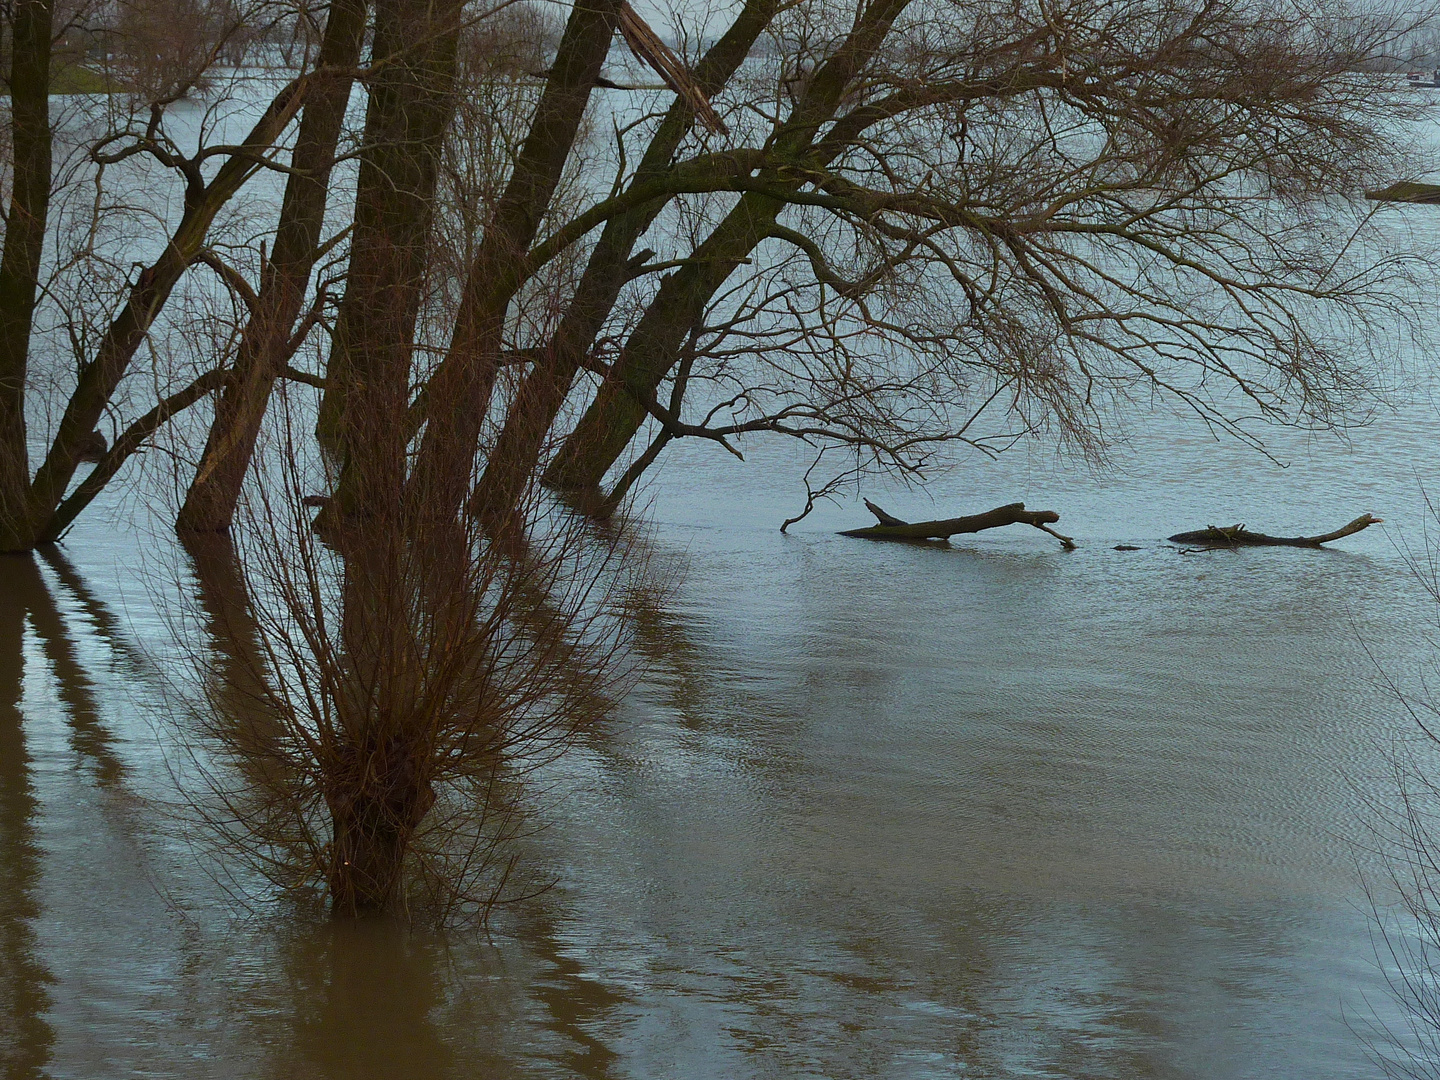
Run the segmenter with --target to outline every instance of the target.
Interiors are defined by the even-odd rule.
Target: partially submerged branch
[[[949,519],[910,523],[894,517],[866,499],[865,504],[878,520],[879,524],[865,528],[843,531],[841,535],[871,539],[900,540],[948,539],[952,535],[970,533],[1015,524],[1026,524],[1041,530],[1059,539],[1065,549],[1070,550],[1076,546],[1072,538],[1060,534],[1048,526],[1059,521],[1059,516],[1055,511],[1027,511],[1022,501],[1005,505],[980,514]]]
[[[1383,520],[1365,513],[1339,529],[1319,535],[1296,537],[1276,537],[1248,531],[1241,523],[1225,529],[1210,524],[1206,529],[1174,534],[1168,538],[1173,543],[1201,546],[1211,548],[1232,548],[1242,546],[1283,546],[1317,548],[1324,544],[1356,533]]]
[[[1384,189],[1367,191],[1364,196],[1371,201],[1440,204],[1440,185],[1411,181],[1400,181]]]

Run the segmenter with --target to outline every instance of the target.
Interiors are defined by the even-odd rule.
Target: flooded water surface
[[[1022,453],[954,473],[928,494],[866,489],[892,513],[917,518],[974,511],[1015,499],[1060,511],[1076,552],[1024,526],[929,547],[874,544],[834,535],[866,517],[858,502],[823,508],[785,537],[776,528],[800,501],[784,449],[752,446],[748,463],[682,445],[649,490],[653,556],[676,584],[639,612],[643,679],[619,705],[606,733],[575,748],[537,789],[521,862],[546,891],[501,913],[488,932],[335,925],[233,897],[218,862],[165,811],[178,764],[160,691],[170,653],[166,590],[197,588],[161,530],[117,509],[87,518],[57,555],[6,559],[0,599],[0,964],[6,998],[5,1059],[11,1076],[298,1077],[1361,1077],[1378,1073],[1365,1048],[1366,1021],[1393,1016],[1363,884],[1384,871],[1367,832],[1367,799],[1387,794],[1387,759],[1409,726],[1380,675],[1413,687],[1428,660],[1435,614],[1395,545],[1424,546],[1423,486],[1440,426],[1428,404],[1410,405],[1345,444],[1276,434],[1275,451],[1288,465],[1158,422],[1104,475]],[[1388,522],[1327,549],[1184,554],[1159,538],[1214,521],[1285,533],[1329,529],[1367,510]]]

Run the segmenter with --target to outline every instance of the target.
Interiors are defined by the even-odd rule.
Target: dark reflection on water
[[[68,594],[74,598],[89,624],[105,642],[115,656],[123,661],[123,671],[133,676],[153,674],[153,667],[148,657],[133,643],[116,616],[89,586],[59,545],[47,545],[39,549],[38,555],[53,572]]]
[[[1376,783],[1398,728],[1361,641],[1404,679],[1425,659],[1428,612],[1383,536],[1355,538],[1345,550],[1186,557],[1152,541],[1139,553],[1112,553],[1102,532],[1068,555],[1039,537],[1000,537],[929,549],[868,545],[817,532],[782,538],[757,513],[734,520],[703,502],[712,524],[662,520],[651,554],[660,582],[628,596],[645,675],[610,727],[540,778],[522,860],[552,890],[499,914],[492,933],[332,925],[264,905],[240,909],[161,815],[135,811],[173,791],[163,750],[176,728],[154,686],[167,599],[138,583],[136,541],[85,525],[64,557],[16,561],[0,587],[0,835],[5,1063],[15,1075],[207,1077],[945,1077],[1359,1078],[1374,1074],[1343,1015],[1384,1001],[1355,872],[1356,787]],[[261,666],[232,555],[224,543],[190,547],[181,585],[199,601],[194,631],[228,715],[263,740],[267,722],[252,677]],[[1148,518],[1116,526],[1114,542],[1163,534]],[[1175,509],[1174,528],[1205,522],[1209,508]],[[957,509],[1005,501],[966,494]],[[1403,517],[1383,502],[1352,508]]]
[[[205,711],[207,735],[218,738],[231,751],[226,760],[239,768],[244,781],[260,792],[273,791],[287,775],[285,757],[276,749],[285,737],[284,727],[274,714],[265,681],[270,671],[251,607],[247,584],[230,538],[222,533],[186,536],[184,543],[199,600],[203,646],[202,662],[210,705]],[[214,726],[224,724],[223,732]]]
[[[34,887],[46,857],[31,821],[37,807],[20,730],[24,615],[52,675],[70,756],[100,793],[123,780],[134,741],[118,742],[104,720],[127,697],[87,671],[77,634],[115,628],[107,606],[90,592],[76,623],[55,605],[33,560],[20,560],[4,594],[8,745],[5,749],[6,989],[19,1030],[16,1075],[42,1072],[59,1024],[69,1040],[54,1075],[90,1075],[98,1063],[161,1075],[310,1077],[736,1075],[1365,1076],[1338,1020],[1338,988],[1368,984],[1356,911],[1335,907],[1346,849],[1324,852],[1325,824],[1344,800],[1322,760],[1358,754],[1317,672],[1344,674],[1355,659],[1335,638],[1337,582],[1357,597],[1381,570],[1354,554],[1288,564],[1280,587],[1264,562],[1177,569],[1172,554],[1130,564],[1114,582],[1107,567],[1044,553],[844,549],[823,541],[698,568],[723,606],[640,592],[630,598],[650,673],[609,740],[598,740],[554,776],[553,829],[533,839],[526,858],[554,870],[557,889],[504,915],[496,938],[267,918],[230,923],[221,895],[193,922],[89,953],[83,942],[106,928],[66,926],[58,954],[64,991],[81,953],[107,973],[85,981],[87,999],[50,1008]],[[241,580],[224,545],[189,551],[216,675],[244,721],[257,659]],[[787,589],[763,594],[745,580],[789,551],[802,565]],[[211,885],[172,861],[169,887],[203,895]],[[134,880],[112,886],[111,902],[149,904]],[[73,1038],[100,992],[109,1020]],[[1174,595],[1177,576],[1210,581],[1203,598]],[[77,888],[85,872],[52,863],[59,887]],[[1242,619],[1251,647],[1237,651],[1230,618]],[[136,986],[120,991],[131,963],[150,970]],[[66,591],[87,596],[72,567]]]
[[[543,900],[514,913],[509,935],[492,939],[472,931],[433,932],[386,921],[339,925],[297,916],[231,923],[224,932],[198,938],[187,964],[192,976],[177,983],[174,1013],[202,1021],[202,1031],[191,1031],[194,1064],[185,1072],[174,1047],[147,1066],[161,1075],[267,1076],[279,1080],[311,1078],[473,1078],[564,1075],[600,1080],[628,1073],[610,1040],[626,1028],[622,1013],[631,999],[621,990],[596,978],[589,959],[575,956],[560,926],[567,917]]]
[[[71,731],[71,744],[75,751],[91,762],[96,781],[104,788],[113,788],[121,781],[124,769],[114,749],[114,739],[101,717],[93,682],[79,661],[75,641],[35,563],[27,560],[24,593],[30,600],[29,613],[31,622],[56,681],[59,699],[65,707],[64,714]]]
[[[604,1080],[615,1075],[619,1057],[605,1037],[613,1032],[612,1022],[619,1008],[631,1001],[627,995],[597,979],[589,965],[565,953],[554,913],[543,902],[530,907],[519,926],[520,931],[539,963],[530,992],[546,1013],[543,1023],[560,1038],[551,1054],[556,1062],[575,1074],[593,1080]]]
[[[292,1047],[276,1055],[273,1076],[390,1080],[398,1076],[452,1076],[453,1057],[437,1026],[436,1011],[441,1002],[443,955],[441,947],[385,921],[354,925],[336,924],[296,940],[284,957],[284,977],[296,1007]]]
[[[6,578],[0,589],[0,1011],[0,1057],[9,1078],[40,1077],[51,1055],[55,1034],[43,1017],[50,1000],[47,987],[52,978],[37,954],[36,937],[31,921],[39,912],[34,892],[41,872],[43,854],[38,848],[33,820],[37,807],[21,707],[24,673],[22,653],[26,615],[36,597],[37,589],[44,590],[29,556],[0,556],[0,573]]]
[[[523,972],[517,973],[493,941],[473,931],[438,934],[383,920],[356,924],[317,922],[314,912],[299,913],[278,931],[276,945],[266,947],[268,966],[247,964],[248,974],[237,994],[255,1014],[280,1014],[290,1019],[281,1032],[269,1031],[268,1075],[279,1077],[507,1076],[524,1063],[555,1063],[572,1075],[608,1078],[618,1055],[598,1036],[606,1013],[625,1000],[624,995],[590,977],[584,965],[566,954],[556,936],[556,919],[542,896],[531,898],[513,913],[513,932],[524,944]],[[203,653],[202,674],[211,703],[205,724],[224,723],[223,742],[232,751],[243,782],[262,790],[273,783],[267,741],[280,734],[262,686],[268,669],[244,576],[230,541],[222,536],[188,537],[184,545],[195,587]],[[550,1041],[515,1035],[515,1027],[532,1024],[555,1035]],[[225,966],[202,951],[191,963]],[[537,626],[545,615],[543,598],[535,597]]]

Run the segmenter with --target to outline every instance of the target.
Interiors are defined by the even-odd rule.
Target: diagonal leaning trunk
[[[703,316],[708,303],[732,272],[767,235],[787,203],[773,195],[749,191],[698,248],[686,265],[666,278],[577,427],[570,434],[544,474],[544,483],[556,488],[584,491],[596,489],[648,417],[647,405],[679,358],[685,340]],[[884,0],[869,7],[836,53],[817,70],[774,147],[775,158],[799,162],[815,151],[817,133],[843,103],[844,95],[869,62],[910,0]],[[764,176],[776,189],[798,190],[804,181],[785,180],[781,170],[768,170]]]
[[[575,378],[631,272],[632,249],[666,204],[663,198],[628,211],[608,221],[546,355],[542,357],[522,385],[471,500],[471,511],[490,521],[501,521],[513,511],[543,453],[546,436],[572,387]],[[695,68],[694,79],[706,95],[714,95],[729,81],[774,15],[777,0],[748,0],[740,15]],[[673,103],[648,146],[631,185],[657,177],[669,164],[695,120],[692,107],[683,96]]]
[[[494,384],[504,315],[522,282],[513,272],[534,238],[571,154],[588,102],[610,48],[623,0],[588,0],[573,7],[523,145],[467,275],[448,352],[427,386],[427,421],[410,487],[410,502],[433,516],[447,517],[462,509],[468,497],[480,433]]]
[[[242,336],[233,371],[219,398],[205,451],[177,519],[176,528],[182,532],[217,532],[229,529],[276,377],[288,359],[291,333],[301,310],[321,238],[331,170],[358,63],[365,26],[367,0],[335,0],[330,6],[317,64],[317,78],[324,80],[311,91],[301,116],[272,255],[264,270],[255,308]]]
[[[626,343],[625,349],[574,431],[567,438],[543,478],[552,487],[582,491],[596,488],[649,416],[645,403],[653,396],[668,372],[678,362],[683,342],[703,315],[709,300],[761,240],[785,204],[770,196],[748,193],[694,253],[689,264],[664,279],[657,294]]]
[[[241,144],[205,186],[190,186],[181,218],[159,258],[136,277],[124,304],[101,336],[92,357],[83,365],[48,452],[33,479],[25,486],[26,466],[10,442],[23,427],[23,388],[37,262],[43,235],[43,216],[49,193],[34,188],[48,173],[49,134],[34,128],[47,113],[24,97],[37,90],[30,85],[36,64],[22,65],[26,90],[12,108],[16,111],[17,173],[24,173],[28,187],[22,192],[18,179],[13,232],[19,252],[12,259],[9,228],[0,268],[0,319],[5,339],[0,364],[0,397],[9,397],[0,408],[5,459],[0,464],[0,551],[26,550],[57,539],[71,517],[57,514],[87,444],[158,314],[203,244],[215,216],[259,167],[257,160],[289,124],[310,86],[305,79],[292,81],[274,97]],[[40,161],[42,147],[47,164]]]

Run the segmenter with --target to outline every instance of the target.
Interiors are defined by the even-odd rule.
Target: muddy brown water
[[[157,688],[169,659],[175,566],[163,529],[126,503],[82,521],[56,559],[6,559],[0,598],[0,972],[10,1013],[1,1032],[9,1075],[68,1077],[1355,1077],[1376,1075],[1355,1020],[1391,1012],[1361,880],[1383,868],[1365,841],[1366,796],[1385,794],[1387,755],[1408,725],[1380,685],[1379,668],[1412,686],[1430,657],[1435,614],[1395,544],[1423,545],[1423,485],[1440,425],[1427,403],[1415,402],[1349,444],[1276,436],[1289,467],[1156,421],[1107,475],[1024,454],[954,473],[929,493],[866,490],[892,513],[919,518],[981,509],[1016,498],[1059,510],[1078,551],[1022,527],[931,548],[875,544],[833,535],[864,518],[858,503],[824,508],[786,537],[775,528],[799,501],[788,451],[752,446],[748,464],[682,445],[648,491],[656,557],[681,570],[672,592],[645,614],[640,646],[647,670],[603,737],[575,749],[534,794],[538,830],[521,844],[526,866],[554,887],[501,915],[489,933],[327,925],[275,906],[238,905],[202,849],[161,811],[176,765]],[[1388,521],[1331,549],[1184,555],[1158,539],[1177,528],[1241,521],[1273,532],[1333,527],[1366,510]]]

